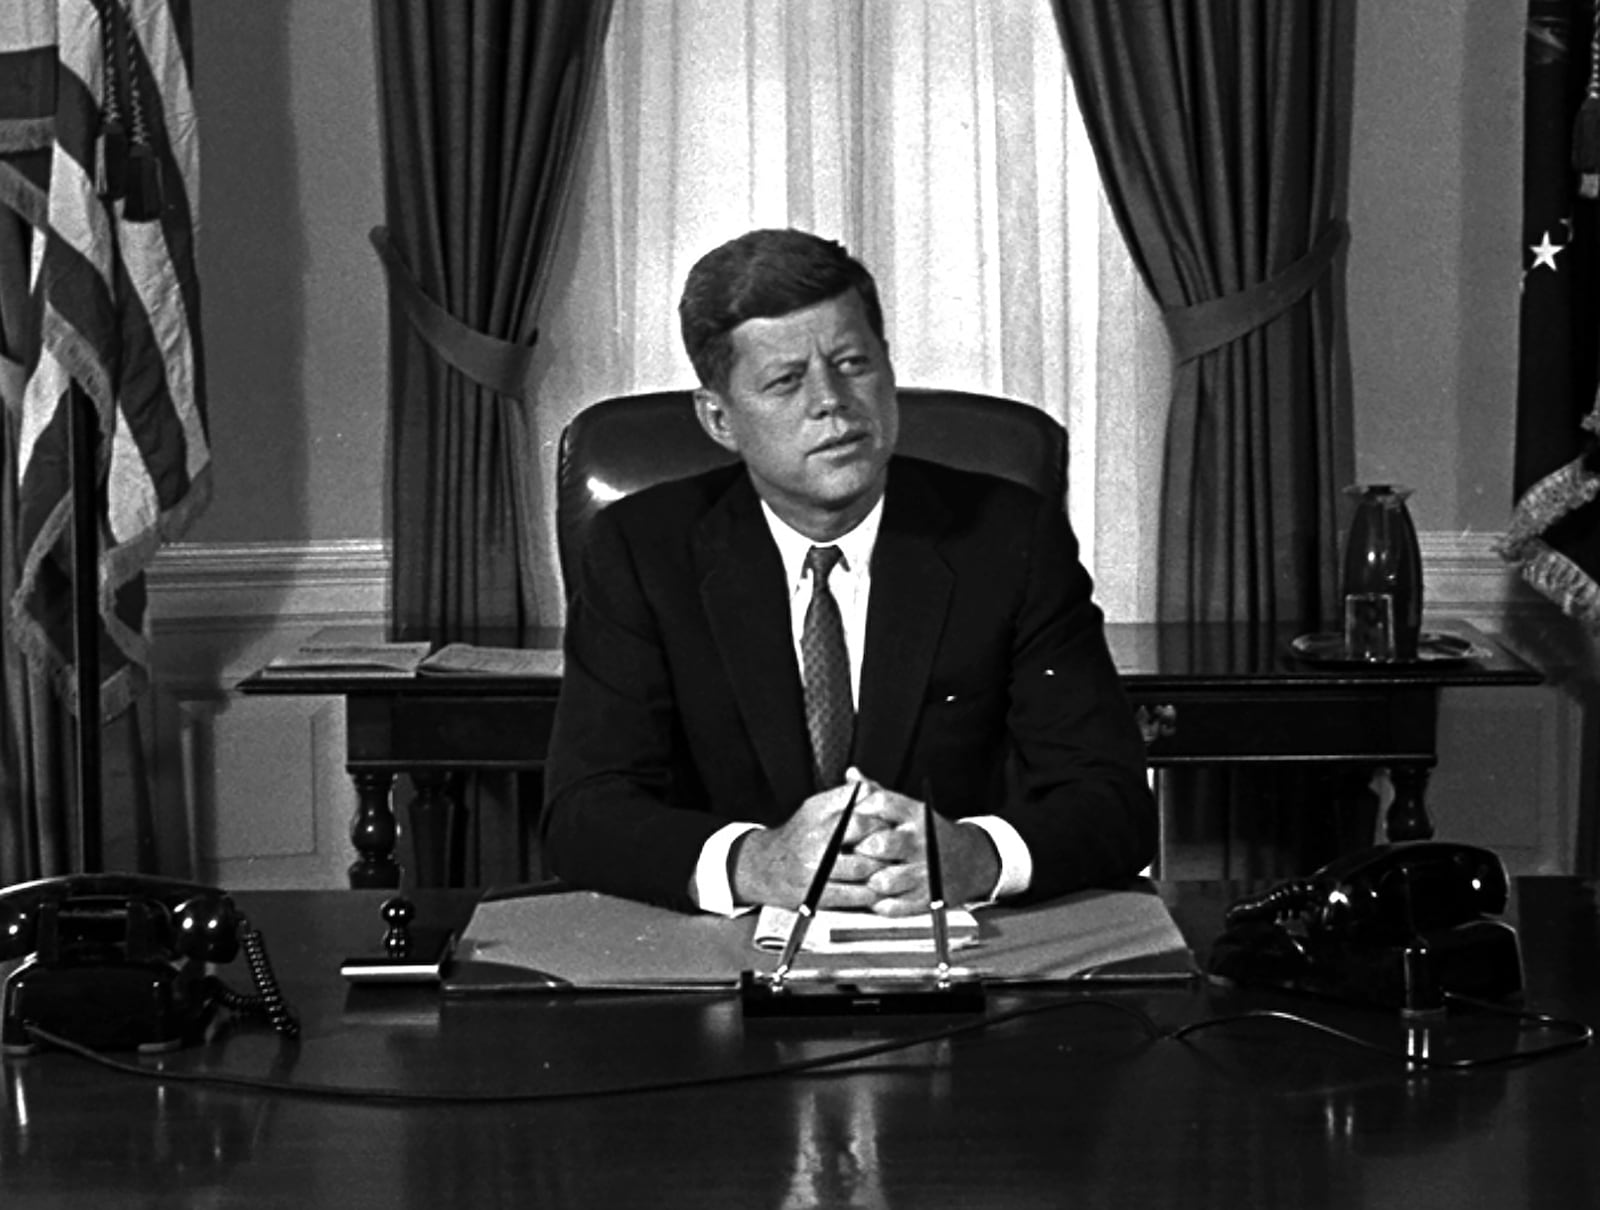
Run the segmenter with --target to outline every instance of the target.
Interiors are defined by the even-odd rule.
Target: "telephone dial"
[[[217,1007],[266,1017],[283,1036],[294,1037],[299,1025],[279,990],[261,938],[225,893],[215,888],[172,879],[109,872],[44,879],[0,889],[0,963],[24,959],[6,978],[0,1002],[0,1052],[25,1055],[36,1048],[34,1028],[98,1049],[169,1050],[200,1041]],[[231,962],[243,948],[257,991],[247,996],[229,989],[207,966]]]
[[[1272,985],[1421,1014],[1442,1010],[1449,994],[1484,1000],[1505,1000],[1523,989],[1520,953],[1514,928],[1498,918],[1508,902],[1508,880],[1500,858],[1486,850],[1455,843],[1423,841],[1380,845],[1337,859],[1309,876],[1232,904],[1225,918],[1226,929],[1214,947],[1207,969],[1217,978],[1241,984]]]

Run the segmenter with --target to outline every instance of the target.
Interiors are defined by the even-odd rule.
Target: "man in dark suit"
[[[550,748],[542,836],[549,868],[568,883],[675,906],[727,912],[752,903],[798,904],[846,802],[857,801],[822,904],[898,915],[927,908],[923,792],[932,791],[947,898],[956,902],[1045,897],[1131,878],[1153,858],[1156,827],[1140,737],[1105,644],[1101,617],[1062,505],[1009,482],[894,455],[899,421],[895,379],[872,275],[838,245],[795,230],[751,231],[706,255],[690,272],[679,308],[685,346],[702,384],[694,397],[701,426],[740,463],[636,493],[599,513],[588,539],[567,620],[565,676]]]

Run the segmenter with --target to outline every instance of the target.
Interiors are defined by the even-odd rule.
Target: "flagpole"
[[[78,804],[79,860],[83,872],[100,872],[103,861],[102,843],[101,704],[99,656],[98,527],[96,447],[98,434],[98,420],[92,398],[74,381],[71,386],[68,410],[73,510],[73,608],[75,649],[74,672],[77,693],[76,738]]]

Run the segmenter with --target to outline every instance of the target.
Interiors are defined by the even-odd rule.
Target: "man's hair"
[[[779,317],[838,296],[854,288],[860,296],[872,334],[885,344],[882,312],[873,275],[840,244],[793,228],[751,230],[704,255],[688,273],[679,305],[682,338],[691,363],[703,387],[725,392],[733,362],[731,332],[748,319]]]

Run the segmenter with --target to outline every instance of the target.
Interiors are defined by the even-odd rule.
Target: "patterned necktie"
[[[849,662],[839,607],[828,586],[829,573],[843,555],[836,546],[810,548],[804,566],[811,575],[813,590],[804,620],[800,644],[807,722],[818,790],[840,785],[849,759],[854,723]]]

